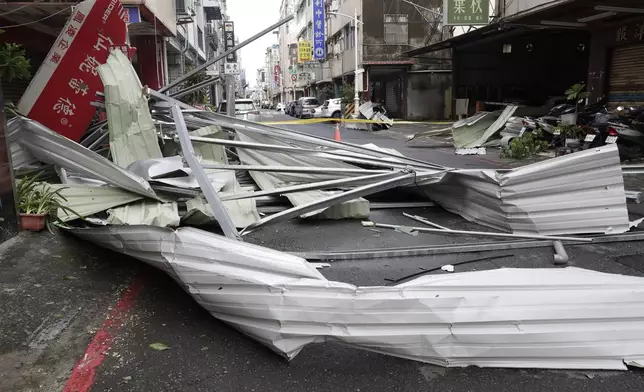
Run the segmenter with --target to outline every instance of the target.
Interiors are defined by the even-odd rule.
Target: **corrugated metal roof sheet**
[[[162,203],[151,201],[143,201],[108,210],[108,216],[107,223],[114,225],[146,225],[164,227],[170,226],[173,227],[179,226],[180,220],[177,203],[176,202],[168,203]]]
[[[48,185],[55,190],[62,188],[61,195],[68,200],[62,203],[83,217],[89,217],[93,214],[142,199],[142,196],[129,192],[117,187],[106,186],[72,185],[50,184]],[[66,222],[71,220],[78,219],[78,216],[67,211],[59,210],[57,215],[62,221]]]
[[[109,127],[110,143],[110,149],[114,162],[121,167],[127,167],[135,161],[162,157],[154,125],[147,102],[148,98],[143,95],[143,88],[128,58],[120,51],[113,51],[106,63],[98,67],[98,71],[104,86],[106,108]]]
[[[167,229],[144,227],[110,227],[95,229],[77,229],[74,233],[97,244],[140,259],[167,271],[212,315],[290,359],[294,357],[308,344],[329,341],[403,358],[450,367],[476,366],[487,367],[608,369],[626,369],[625,362],[644,364],[644,278],[609,274],[575,268],[555,269],[503,269],[439,275],[426,275],[396,286],[361,287],[325,279],[308,261],[291,255],[191,228]]]
[[[615,145],[607,145],[529,165],[503,173],[492,170],[456,170],[447,175],[440,184],[423,186],[422,190],[427,197],[449,210],[462,216],[471,221],[505,231],[517,233],[536,233],[546,235],[594,233],[621,233],[629,230],[629,222],[619,156]]]

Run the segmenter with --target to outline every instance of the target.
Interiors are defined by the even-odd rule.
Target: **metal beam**
[[[211,65],[225,58],[229,55],[244,47],[250,43],[267,34],[279,27],[294,19],[295,15],[292,14],[264,30],[221,54],[222,55],[217,56],[179,78],[159,90],[161,94],[176,86],[198,73],[204,70]]]
[[[435,255],[474,253],[491,251],[545,248],[553,248],[553,241],[529,241],[505,241],[446,244],[408,247],[340,251],[324,251],[292,252],[290,253],[309,260],[323,261],[358,260],[382,258],[409,257]],[[638,232],[616,235],[605,235],[592,238],[594,244],[603,244],[640,241],[644,240],[644,232]],[[579,246],[588,244],[573,243],[564,241],[565,246]]]
[[[179,139],[183,157],[190,168],[212,210],[213,214],[223,231],[226,237],[231,239],[242,240],[232,220],[225,207],[217,195],[201,164],[197,161],[195,152],[189,138],[188,131],[183,116],[179,107],[175,104],[171,109],[176,126],[176,131]]]
[[[273,224],[291,219],[310,212],[324,209],[328,207],[364,196],[384,191],[393,188],[401,186],[410,185],[416,182],[416,173],[412,173],[401,171],[397,177],[376,183],[367,185],[323,199],[289,209],[261,219],[253,223],[242,230],[241,234],[246,235],[269,223]]]
[[[298,154],[316,154],[323,158],[347,162],[371,165],[381,167],[396,169],[402,169],[410,166],[403,163],[397,163],[383,159],[367,157],[357,158],[340,153],[316,149],[312,149],[288,146],[246,142],[235,140],[229,140],[223,139],[191,136],[192,142],[197,142],[250,149],[275,152],[288,152]]]
[[[376,170],[340,168],[327,168],[298,166],[273,166],[251,165],[223,165],[206,164],[201,166],[205,169],[230,170],[251,171],[274,172],[295,173],[318,174],[344,174],[349,175],[390,173],[393,171],[387,170]]]
[[[256,198],[271,195],[280,195],[311,190],[318,190],[344,186],[353,186],[372,183],[376,180],[382,180],[389,177],[397,175],[396,171],[391,173],[370,175],[351,178],[346,179],[346,178],[291,186],[270,190],[254,192],[244,192],[221,197],[222,201],[243,199],[250,198]]]
[[[543,240],[558,241],[568,241],[588,243],[593,242],[592,238],[574,237],[550,236],[540,235],[505,233],[471,231],[460,230],[444,229],[418,227],[409,227],[410,230],[414,231],[439,234],[453,234],[479,236],[509,238]],[[407,226],[386,224],[371,222],[366,222],[365,226],[368,227],[372,226],[375,227],[395,229],[401,228]]]
[[[201,82],[195,85],[189,87],[183,90],[178,91],[169,95],[176,99],[177,99],[214,84],[221,79],[218,77],[212,77]]]

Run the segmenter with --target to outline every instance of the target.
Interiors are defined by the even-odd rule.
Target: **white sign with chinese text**
[[[224,63],[224,74],[229,75],[236,75],[240,74],[240,68],[238,63]]]

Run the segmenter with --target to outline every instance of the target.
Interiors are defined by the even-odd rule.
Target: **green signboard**
[[[444,16],[444,25],[486,25],[489,21],[489,12],[490,0],[444,0],[443,14]]]

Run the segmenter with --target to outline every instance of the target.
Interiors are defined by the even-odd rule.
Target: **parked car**
[[[235,101],[235,117],[238,118],[251,121],[255,121],[257,122],[261,120],[260,113],[259,111],[251,99],[239,99]],[[217,111],[218,113],[225,114],[227,113],[227,101],[222,101],[219,105]]]
[[[296,118],[302,118],[311,117],[315,114],[316,110],[320,105],[318,99],[314,97],[302,97],[297,100],[294,109],[294,113]]]
[[[333,98],[335,99],[326,100],[322,106],[322,111],[323,113],[322,117],[329,118],[342,118],[341,98]]]
[[[276,110],[279,111],[283,111],[285,109],[285,105],[281,102],[276,105]]]

